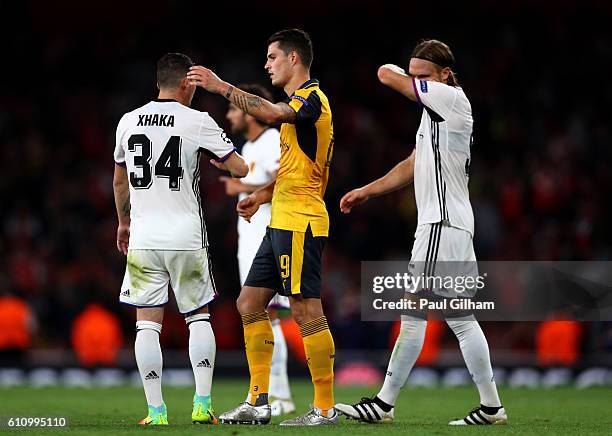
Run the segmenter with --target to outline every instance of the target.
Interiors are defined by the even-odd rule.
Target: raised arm
[[[413,181],[414,175],[415,151],[413,151],[409,157],[399,163],[386,174],[382,177],[360,188],[354,190],[344,195],[340,202],[340,208],[343,213],[350,213],[353,207],[366,202],[370,198],[380,196],[399,189],[409,184]]]
[[[379,67],[377,75],[380,82],[385,85],[414,101],[417,101],[418,97],[417,98],[415,87],[412,76],[408,75],[401,67],[391,64],[386,64]]]
[[[129,184],[127,172],[127,169],[121,165],[115,164],[115,167],[113,181],[113,189],[116,208],[118,218],[117,241],[117,250],[127,255],[129,242],[130,228],[130,201]]]
[[[287,103],[273,103],[265,99],[241,90],[230,84],[222,80],[212,71],[202,66],[193,66],[188,73],[187,77],[192,85],[199,86],[211,92],[219,94],[223,96],[245,112],[263,122],[271,125],[283,123],[294,123],[296,118],[296,113]]]

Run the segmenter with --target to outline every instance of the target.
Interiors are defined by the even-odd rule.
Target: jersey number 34
[[[154,166],[155,176],[161,178],[168,178],[169,190],[180,191],[180,183],[183,176],[183,170],[181,166],[181,138],[178,136],[171,136]],[[128,141],[128,151],[136,153],[136,148],[140,147],[140,154],[134,154],[134,167],[142,170],[142,176],[137,176],[135,172],[130,172],[129,177],[130,183],[134,189],[147,189],[153,184],[151,163],[152,157],[152,145],[150,140],[145,134],[133,134]]]

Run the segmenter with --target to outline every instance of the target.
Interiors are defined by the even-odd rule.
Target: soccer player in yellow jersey
[[[270,407],[268,403],[269,376],[274,343],[272,329],[266,309],[268,303],[276,293],[289,297],[293,317],[300,326],[309,367],[314,387],[313,409],[298,417],[284,422],[280,425],[321,425],[338,423],[338,415],[334,408],[333,381],[334,343],[321,304],[321,257],[329,229],[329,220],[323,197],[326,188],[333,149],[333,131],[332,116],[328,100],[320,88],[318,80],[310,78],[310,68],[313,56],[312,45],[309,35],[298,28],[277,32],[269,38],[266,68],[274,86],[282,87],[289,97],[285,102],[275,104],[265,99],[245,92],[223,81],[210,70],[201,66],[192,67],[187,76],[191,83],[223,96],[250,115],[268,124],[281,124],[280,135],[281,159],[276,181],[254,192],[238,203],[238,212],[248,222],[262,204],[272,202],[271,221],[237,301],[237,308],[242,316],[247,358],[251,377],[249,393],[244,403],[219,417],[223,423],[264,424],[270,422]]]

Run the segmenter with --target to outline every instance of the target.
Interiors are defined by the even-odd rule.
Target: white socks
[[[291,398],[291,394],[289,386],[287,371],[287,360],[288,354],[286,341],[281,327],[280,320],[277,319],[272,321],[272,327],[274,338],[274,345],[270,373],[269,396],[287,400]]]
[[[135,343],[135,355],[137,364],[143,385],[147,402],[149,406],[159,407],[163,404],[163,400],[161,388],[162,368],[162,355],[159,341],[162,325],[151,321],[137,321],[136,324],[137,331]]]
[[[492,407],[497,407],[501,406],[495,382],[493,380],[493,373],[491,365],[488,344],[481,328],[473,315],[461,318],[453,318],[445,320],[458,338],[461,351],[467,367],[478,389],[480,396],[480,401],[482,405]]]
[[[195,380],[195,388],[197,396],[209,396],[211,393],[211,389],[215,359],[216,351],[216,346],[215,337],[209,320],[210,314],[198,314],[187,318],[186,320],[190,332],[189,339],[189,354]]]
[[[159,339],[162,325],[151,321],[137,321],[136,325],[137,331],[135,346],[135,353],[137,365],[140,373],[148,406],[160,407],[163,403],[161,384],[163,362]],[[185,318],[190,332],[189,341],[189,354],[194,374],[197,396],[210,396],[212,381],[216,351],[216,344],[214,334],[209,321],[210,314],[198,314]]]
[[[501,404],[493,377],[488,345],[483,332],[475,318],[473,315],[461,318],[453,318],[445,320],[458,338],[461,351],[467,367],[479,391],[481,405],[498,408]],[[424,341],[427,322],[418,318],[407,316],[402,316],[401,329],[388,365],[387,374],[382,388],[377,396],[387,404],[394,405],[396,399],[421,351]]]
[[[388,366],[384,384],[377,396],[381,400],[390,405],[394,405],[401,389],[404,385],[410,372],[416,361],[421,351],[424,341],[427,321],[419,318],[403,315],[402,318],[400,332],[395,344]]]

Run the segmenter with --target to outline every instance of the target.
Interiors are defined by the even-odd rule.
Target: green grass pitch
[[[192,390],[187,388],[164,388],[164,396],[168,407],[170,427],[158,428],[137,426],[136,422],[145,416],[146,408],[142,389],[124,387],[120,388],[12,388],[0,389],[0,416],[40,416],[63,415],[70,419],[70,428],[65,431],[54,429],[15,430],[10,433],[23,435],[30,434],[118,435],[157,432],[174,435],[229,434],[236,435],[263,434],[351,434],[355,435],[378,434],[390,435],[445,434],[556,434],[611,434],[612,428],[612,389],[606,388],[585,389],[561,388],[538,390],[502,388],[500,392],[511,423],[507,426],[475,426],[463,428],[451,428],[446,425],[450,419],[464,416],[478,402],[475,389],[469,387],[428,389],[422,388],[404,388],[396,407],[396,421],[391,424],[363,424],[342,418],[338,426],[319,428],[284,428],[277,425],[280,419],[276,417],[271,425],[258,427],[221,425],[213,426],[192,425],[190,421]],[[246,381],[218,379],[213,387],[213,405],[218,413],[233,407],[245,398]],[[308,380],[292,380],[292,389],[300,412],[305,411],[312,397],[312,388]],[[352,388],[336,388],[336,402],[354,402],[364,395],[371,395],[376,389]],[[0,434],[8,434],[7,429],[0,429]]]

